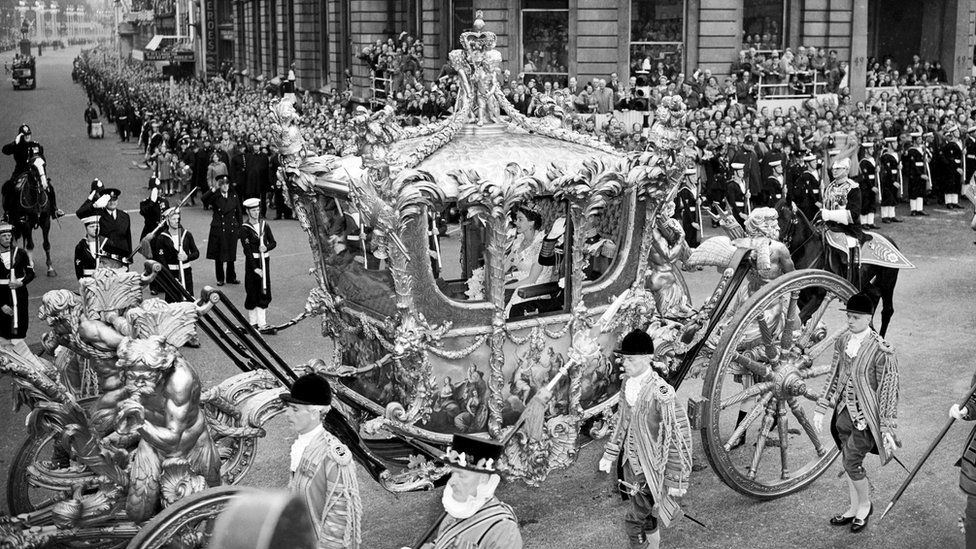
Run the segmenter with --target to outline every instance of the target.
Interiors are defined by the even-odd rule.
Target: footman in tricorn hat
[[[455,434],[444,458],[453,471],[441,497],[445,511],[440,520],[431,530],[432,535],[419,546],[423,549],[521,549],[523,545],[517,518],[512,508],[495,497],[495,491],[501,480],[497,469],[498,461],[503,453],[503,445],[495,441],[469,435]]]
[[[677,402],[674,390],[661,376],[667,370],[664,365],[654,361],[654,345],[651,336],[642,330],[634,330],[623,338],[619,352],[623,361],[624,380],[620,391],[618,421],[599,464],[600,471],[610,473],[616,463],[617,481],[622,493],[630,498],[631,506],[625,518],[625,530],[632,549],[656,548],[660,545],[659,519],[666,527],[683,515],[676,499],[685,495],[692,466],[692,443],[690,426],[684,407]]]
[[[328,379],[321,373],[309,373],[297,379],[289,392],[283,393],[280,398],[287,408],[288,418],[298,437],[291,447],[290,460],[291,479],[288,489],[304,499],[318,538],[318,549],[357,549],[361,542],[361,504],[354,460],[348,447],[323,427],[323,421],[331,414],[338,414],[332,408],[332,391]]]
[[[848,299],[846,308],[848,328],[835,342],[833,369],[814,413],[813,426],[818,433],[822,431],[824,416],[830,411],[830,432],[840,449],[850,495],[850,506],[843,512],[830,519],[830,524],[837,526],[850,525],[851,532],[858,533],[866,527],[873,510],[870,498],[870,487],[862,461],[869,452],[879,454],[883,465],[890,461],[897,446],[895,434],[899,385],[897,360],[893,348],[870,327],[874,304],[867,294],[859,293]]]

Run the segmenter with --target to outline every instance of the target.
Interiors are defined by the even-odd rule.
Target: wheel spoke
[[[780,347],[785,350],[790,349],[794,342],[794,333],[800,321],[799,317],[798,304],[799,292],[795,291],[790,293],[790,300],[786,312],[785,322],[783,332],[781,336]]]
[[[743,354],[732,350],[731,359],[738,364],[748,369],[752,373],[758,376],[765,378],[768,374],[770,370],[769,366],[761,363]]]
[[[765,355],[767,359],[771,361],[776,360],[779,354],[779,349],[777,348],[773,329],[769,327],[765,317],[765,312],[758,317],[757,321],[760,331],[762,341],[765,348]]]
[[[775,404],[767,404],[763,418],[762,424],[750,468],[748,472],[748,477],[754,481],[757,475],[760,462],[765,449],[765,445],[772,427],[773,419],[775,416]]]
[[[823,446],[817,433],[807,417],[797,398],[790,398],[787,402],[793,415],[811,440],[818,455],[822,456],[826,454],[826,450]]]
[[[831,303],[836,297],[828,294],[818,308],[807,322],[796,343],[802,347],[806,347],[814,335],[821,320]]]
[[[730,406],[737,404],[754,397],[760,394],[775,388],[776,384],[775,382],[763,382],[754,385],[726,399],[721,402],[721,410],[724,410]]]
[[[766,405],[772,399],[772,393],[768,393],[762,397],[750,411],[740,424],[736,427],[731,436],[724,445],[725,452],[731,451],[731,447],[740,437],[744,437],[746,431],[756,419],[758,419]]]
[[[777,413],[778,421],[777,428],[780,440],[781,475],[781,479],[785,480],[790,478],[790,471],[788,461],[789,435],[788,424],[788,418],[786,412],[786,407],[782,400],[779,400],[777,404]]]

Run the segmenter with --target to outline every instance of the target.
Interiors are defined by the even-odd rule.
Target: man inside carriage
[[[4,212],[18,212],[15,216],[20,217],[30,209],[25,202],[27,198],[24,193],[28,190],[24,186],[30,179],[31,171],[35,170],[35,180],[46,195],[46,200],[37,197],[29,202],[46,203],[46,210],[55,218],[62,216],[63,212],[57,208],[56,194],[52,184],[46,173],[44,147],[33,140],[31,129],[26,123],[18,127],[18,134],[12,142],[4,145],[2,149],[3,154],[14,157],[15,167],[10,179],[0,189]],[[13,222],[19,221],[13,218]]]

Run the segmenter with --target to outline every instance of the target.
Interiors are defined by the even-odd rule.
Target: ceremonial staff
[[[130,263],[137,253],[143,253],[143,255],[149,259],[151,259],[151,251],[146,254],[146,249],[151,249],[148,244],[155,236],[167,223],[167,219],[162,219],[158,225],[140,241],[139,247],[131,253],[128,259]],[[186,195],[176,207],[176,209],[181,209],[189,198],[191,198],[199,188],[194,188]]]
[[[912,470],[909,475],[899,488],[881,515],[879,520],[883,519],[886,515],[893,507],[913,480],[924,463],[930,457],[934,450],[941,442],[955,421],[951,416],[941,431],[929,446],[925,453]],[[960,408],[965,407],[969,400],[976,392],[976,384],[968,392],[959,404]]]

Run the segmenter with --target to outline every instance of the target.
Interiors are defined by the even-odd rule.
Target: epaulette
[[[352,463],[353,460],[351,452],[346,445],[342,443],[339,439],[330,433],[326,432],[327,452],[332,458],[334,462],[341,466],[346,466]]]

